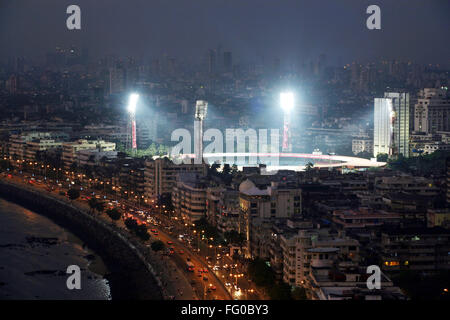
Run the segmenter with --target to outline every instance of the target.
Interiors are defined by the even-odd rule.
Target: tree
[[[97,208],[97,204],[98,202],[96,198],[91,198],[88,200],[88,204],[91,209],[91,211],[95,211]]]
[[[309,172],[309,171],[313,170],[314,165],[313,164],[312,162],[308,162],[305,166],[305,171]]]
[[[226,176],[230,174],[231,172],[231,168],[229,164],[224,164],[222,173],[223,173],[224,176]]]
[[[96,205],[96,210],[100,213],[102,213],[104,211],[105,207],[105,203],[101,201],[98,201]]]
[[[248,273],[250,278],[256,285],[264,287],[269,287],[275,284],[275,276],[273,270],[261,259],[258,258],[251,261],[248,266]]]
[[[147,228],[145,224],[140,224],[142,225],[138,225],[135,230],[136,235],[143,240],[146,241],[150,239],[150,236],[148,232]]]
[[[120,220],[120,219],[122,215],[120,211],[116,208],[111,208],[113,209],[108,209],[106,212],[109,217],[114,221]]]
[[[220,168],[220,164],[218,162],[214,162],[211,166],[209,170],[208,171],[209,175],[212,176],[217,176],[218,174],[218,169]]]
[[[125,226],[131,231],[135,231],[137,227],[137,225],[138,225],[136,220],[132,218],[127,218],[125,221]]]
[[[151,246],[152,250],[156,252],[163,250],[165,246],[163,242],[159,240],[155,241],[151,244]]]
[[[72,188],[68,190],[67,193],[68,196],[71,201],[78,199],[80,196],[80,191],[77,189]]]
[[[378,153],[376,157],[378,162],[387,162],[388,158],[388,154],[384,153]]]
[[[244,244],[245,240],[245,239],[244,235],[239,233],[235,230],[231,230],[224,233],[224,237],[227,241],[228,243],[235,244],[241,246]]]
[[[281,282],[274,285],[269,288],[268,292],[271,299],[272,300],[290,300],[292,299],[290,286],[286,283],[285,282]]]

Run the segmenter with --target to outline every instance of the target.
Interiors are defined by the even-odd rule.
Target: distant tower
[[[197,100],[196,103],[195,117],[194,126],[194,143],[195,163],[199,164],[203,162],[203,121],[206,117],[208,104],[207,101],[201,100]]]
[[[224,67],[224,71],[227,72],[227,73],[232,71],[232,53],[228,51],[226,52],[224,52],[224,58],[223,56],[224,62],[223,60]]]
[[[210,74],[215,73],[216,69],[216,51],[212,49],[210,49],[208,55],[208,70]]]

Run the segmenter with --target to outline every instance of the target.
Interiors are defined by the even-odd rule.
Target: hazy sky
[[[208,48],[216,48],[219,43],[226,50],[232,50],[235,62],[238,58],[249,60],[257,57],[289,59],[310,58],[324,52],[332,63],[342,57],[342,62],[372,59],[380,57],[415,60],[420,62],[448,64],[450,56],[449,30],[450,0],[216,0],[0,0],[0,57],[41,55],[57,46],[67,46],[71,44],[88,47],[91,56],[102,54],[132,55],[138,58],[166,54],[177,57],[203,56]],[[69,31],[66,27],[66,7],[74,3],[81,7],[82,30]],[[381,7],[381,30],[367,30],[366,25],[366,7],[374,3]]]

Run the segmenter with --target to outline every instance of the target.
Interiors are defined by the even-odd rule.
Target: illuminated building
[[[406,157],[409,157],[409,122],[410,110],[409,93],[404,93],[386,92],[383,98],[374,98],[374,151],[373,153],[375,158],[379,154],[387,154],[391,157],[397,157],[401,154]]]

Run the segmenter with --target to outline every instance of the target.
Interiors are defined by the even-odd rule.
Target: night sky
[[[412,60],[425,63],[437,63],[449,65],[450,45],[448,38],[450,27],[450,1],[444,0],[279,0],[69,0],[0,0],[0,59],[12,56],[41,56],[57,46],[75,45],[88,48],[92,57],[106,54],[129,55],[139,58],[158,56],[165,54],[179,58],[203,57],[208,48],[216,48],[220,44],[224,50],[232,50],[234,62],[270,60],[279,57],[283,62],[314,58],[322,53],[326,54],[329,63],[375,60],[382,57],[390,59]],[[81,7],[82,21],[82,30],[69,31],[66,27],[66,7],[74,3]],[[374,3],[381,7],[382,30],[367,30],[366,25],[366,7]]]

